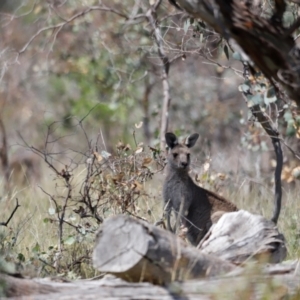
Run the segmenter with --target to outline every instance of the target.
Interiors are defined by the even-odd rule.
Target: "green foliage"
[[[259,105],[263,107],[267,107],[268,106],[272,103],[274,103],[278,100],[275,91],[274,87],[272,86],[267,82],[266,82],[264,78],[261,78],[262,81],[252,80],[246,80],[243,84],[239,86],[239,91],[243,92],[246,95],[247,99],[247,103],[249,108],[253,107],[255,105]]]

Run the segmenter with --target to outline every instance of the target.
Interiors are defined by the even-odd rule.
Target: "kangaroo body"
[[[166,133],[166,142],[170,149],[168,154],[167,175],[164,184],[163,191],[164,201],[167,217],[167,226],[169,230],[174,231],[178,228],[179,222],[187,228],[187,238],[193,245],[197,245],[208,231],[216,217],[220,217],[225,212],[237,211],[237,207],[232,203],[228,201],[224,198],[212,192],[202,188],[195,184],[189,175],[190,155],[190,148],[194,146],[199,136],[198,134],[194,134],[188,137],[184,143],[178,143],[177,137],[172,133]],[[171,226],[170,221],[171,209],[175,211],[177,221],[174,230]]]

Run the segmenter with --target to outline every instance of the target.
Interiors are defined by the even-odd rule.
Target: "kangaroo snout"
[[[184,168],[185,168],[189,165],[187,161],[181,161],[180,164],[181,167]]]

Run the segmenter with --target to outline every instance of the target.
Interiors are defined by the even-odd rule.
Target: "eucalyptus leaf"
[[[198,23],[201,27],[205,29],[206,27],[205,23],[201,21],[198,21]]]
[[[74,243],[76,240],[77,239],[73,236],[68,236],[68,238],[64,240],[64,244],[69,245],[75,244]]]
[[[273,103],[277,101],[277,97],[276,96],[268,98],[268,96],[267,98],[265,94],[264,97],[264,102],[266,105],[270,105],[268,104]]]
[[[263,100],[263,99],[262,95],[258,94],[253,96],[251,95],[252,96],[247,96],[248,100],[250,97],[250,99],[253,103],[254,105],[258,105],[256,104],[260,105],[264,103]]]
[[[240,53],[238,52],[234,52],[232,56],[233,58],[234,59],[240,61],[242,61],[242,57]]]
[[[292,114],[288,109],[284,114],[284,119],[287,123],[288,121],[293,119]]]
[[[269,149],[267,143],[265,141],[261,141],[261,149],[264,151],[268,151]]]
[[[250,91],[250,86],[244,83],[243,84],[239,86],[239,91],[246,93]]]
[[[201,45],[203,41],[203,33],[200,33],[199,43],[200,41]]]
[[[106,151],[102,150],[104,151],[101,151],[102,158],[103,156],[106,160],[107,159],[112,156],[111,154]]]
[[[51,207],[48,209],[48,211],[50,215],[54,215],[55,213],[55,209]]]
[[[33,252],[40,252],[40,246],[37,242],[36,244],[32,249]]]
[[[260,145],[255,145],[250,149],[254,152],[255,152],[259,150],[260,149]]]
[[[225,43],[224,48],[225,49],[223,49],[226,56],[229,61],[229,49],[227,45]]]
[[[17,258],[19,261],[24,262],[25,262],[25,257],[22,253],[18,253]]]
[[[186,34],[189,28],[190,24],[190,19],[187,19],[185,23],[184,21],[184,27],[183,27],[185,34]]]
[[[295,19],[295,18],[292,12],[290,11],[286,11],[283,15],[283,20],[285,27],[289,27],[294,23]]]
[[[274,87],[273,86],[269,88],[267,92],[266,97],[269,98],[276,97],[276,93]]]
[[[296,132],[296,128],[295,130],[294,126],[288,126],[286,131],[286,135],[290,137],[294,136]]]

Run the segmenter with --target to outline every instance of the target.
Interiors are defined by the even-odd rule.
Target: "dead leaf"
[[[99,163],[100,162],[104,159],[103,158],[98,152],[94,151],[94,155]]]
[[[149,157],[145,157],[147,158],[144,158],[142,164],[143,166],[146,165],[150,164],[152,160],[153,159]]]
[[[125,172],[121,172],[117,174],[113,176],[112,175],[112,180],[116,183],[117,182],[121,182],[125,174],[123,173]]]
[[[126,151],[127,151],[131,150],[131,146],[128,144],[127,143],[124,149]]]
[[[282,172],[281,179],[287,182],[288,183],[292,182],[294,179],[292,175],[292,169],[290,167],[286,166],[284,166]]]
[[[135,124],[135,127],[138,129],[142,127],[143,123],[142,120],[139,124]]]
[[[217,175],[220,180],[225,180],[226,178],[226,174],[220,173],[217,174]]]
[[[274,169],[275,168],[277,164],[275,159],[271,159],[271,165]]]
[[[143,152],[143,147],[138,147],[135,152],[135,154],[139,154],[139,153]]]
[[[143,185],[138,182],[139,181],[134,181],[131,185],[131,190],[134,190],[135,192],[139,192],[143,190]]]
[[[210,163],[209,162],[205,162],[203,166],[204,171],[207,172],[208,171],[210,167]]]
[[[292,170],[292,174],[294,178],[299,179],[300,179],[300,166],[297,167],[296,167]]]
[[[124,142],[123,144],[120,140],[116,146],[117,149],[119,150],[123,150],[125,147]]]

